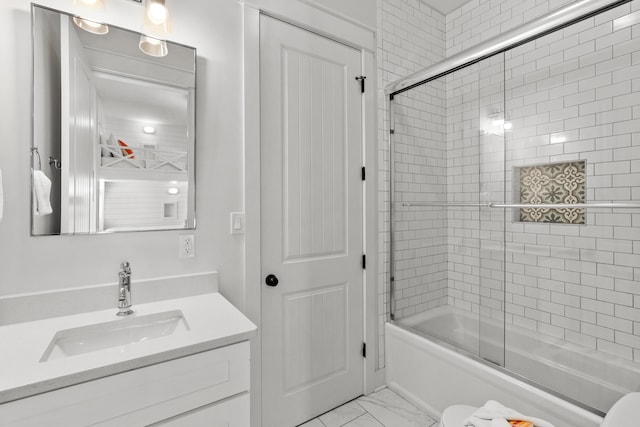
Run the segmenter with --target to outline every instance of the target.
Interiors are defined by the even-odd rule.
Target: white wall
[[[178,231],[130,233],[111,235],[63,237],[30,237],[29,152],[31,137],[31,29],[29,3],[22,0],[5,0],[0,5],[0,21],[4,35],[0,44],[7,66],[0,69],[0,92],[4,95],[0,109],[0,123],[3,130],[2,154],[0,160],[4,180],[5,212],[0,227],[0,296],[104,283],[115,282],[120,262],[125,259],[131,261],[135,279],[200,272],[216,269],[220,272],[221,292],[242,309],[244,302],[242,252],[243,238],[229,235],[229,212],[242,210],[243,180],[242,157],[242,58],[241,7],[236,1],[220,1],[194,0],[186,7],[180,7],[180,2],[173,2],[171,11],[174,27],[173,40],[198,48],[197,141],[196,177],[197,181],[197,203],[196,258],[178,259]],[[123,27],[140,30],[143,8],[132,2],[110,0],[102,19]],[[42,5],[73,12],[73,2],[69,0],[42,0]]]
[[[5,205],[4,219],[0,224],[0,297],[19,293],[44,291],[102,283],[115,282],[120,262],[125,259],[132,262],[134,277],[138,279],[215,270],[220,272],[220,291],[241,309],[244,305],[243,262],[243,237],[229,235],[229,212],[243,210],[242,68],[242,19],[240,3],[233,0],[220,1],[192,0],[186,8],[178,1],[170,4],[174,30],[171,40],[196,47],[198,51],[196,194],[197,202],[196,258],[178,259],[178,231],[170,231],[91,236],[71,236],[30,237],[29,150],[31,139],[31,31],[29,3],[22,0],[4,0],[0,5],[0,21],[4,36],[0,42],[0,49],[11,66],[0,69],[0,92],[4,95],[0,110],[0,124],[3,131],[2,154],[0,158],[0,168],[3,172]],[[115,0],[108,0],[105,11],[96,18],[133,30],[140,30],[143,8],[135,3]],[[375,5],[369,0],[342,2],[331,0],[323,0],[316,3],[370,27],[375,27]],[[74,13],[73,0],[41,0],[42,5]]]
[[[350,0],[346,1],[342,0],[300,0],[301,2],[311,4],[316,4],[350,18],[372,28],[376,28],[376,0]]]

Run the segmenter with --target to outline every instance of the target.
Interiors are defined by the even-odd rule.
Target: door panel
[[[261,19],[261,169],[262,267],[263,277],[273,273],[278,279],[278,286],[262,286],[263,427],[295,426],[363,393],[363,360],[361,356],[363,337],[363,276],[361,257],[363,252],[362,183],[360,173],[362,154],[362,114],[360,84],[354,79],[361,73],[361,54],[357,50],[263,15]]]
[[[348,335],[347,321],[346,292],[346,283],[327,288],[289,294],[284,296],[284,366],[287,367],[284,374],[285,384],[285,393],[290,393],[296,390],[324,380],[333,375],[347,371],[346,339]]]
[[[343,65],[327,61],[284,46],[282,51],[284,63],[283,85],[286,89],[284,111],[288,112],[283,138],[285,158],[285,173],[283,194],[285,210],[285,258],[289,260],[298,258],[324,256],[345,252],[346,246],[346,198],[345,187],[346,173],[345,168],[346,150],[344,134],[346,69]]]

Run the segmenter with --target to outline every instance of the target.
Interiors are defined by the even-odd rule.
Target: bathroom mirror
[[[33,137],[31,148],[32,184],[32,235],[85,234],[195,228],[195,191],[194,184],[196,49],[183,45],[146,38],[139,33],[104,24],[98,25],[59,11],[32,4],[33,54]]]

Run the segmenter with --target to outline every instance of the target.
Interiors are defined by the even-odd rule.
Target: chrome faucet
[[[121,265],[122,270],[118,273],[119,277],[119,287],[118,310],[117,316],[126,316],[131,314],[134,312],[131,308],[131,268],[129,262],[124,261]]]

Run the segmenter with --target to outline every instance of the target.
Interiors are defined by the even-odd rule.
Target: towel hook
[[[49,156],[49,165],[55,169],[59,171],[61,170],[61,161],[51,156]]]
[[[41,170],[41,158],[37,147],[30,147],[30,148],[32,155],[33,156],[37,156],[38,166],[37,170]],[[34,166],[35,168],[35,163]]]

